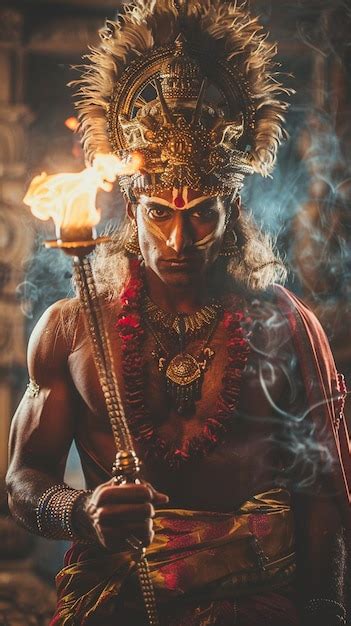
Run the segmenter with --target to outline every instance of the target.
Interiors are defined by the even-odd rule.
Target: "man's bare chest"
[[[270,480],[269,474],[273,466],[272,453],[272,406],[279,401],[284,389],[284,378],[277,367],[265,386],[260,381],[262,365],[252,352],[241,382],[238,403],[240,419],[233,415],[233,427],[220,445],[204,458],[186,464],[178,470],[162,468],[152,458],[144,459],[143,473],[145,478],[170,495],[174,506],[222,509],[242,500],[254,490]],[[223,380],[227,358],[227,349],[224,336],[218,333],[212,344],[215,355],[204,375],[201,387],[201,397],[196,403],[196,411],[186,415],[180,415],[170,401],[165,388],[164,375],[158,371],[157,363],[152,354],[152,341],[146,341],[143,364],[144,391],[147,408],[158,436],[166,446],[175,445],[179,448],[185,447],[191,438],[201,436],[208,419],[216,417],[218,410],[218,399],[223,389]],[[81,397],[80,408],[77,417],[77,438],[108,471],[112,465],[115,454],[113,438],[102,395],[88,343],[84,340],[71,355],[69,364],[72,378]],[[125,402],[125,383],[117,349],[115,355],[115,364],[123,401]],[[143,450],[136,444],[137,452],[143,457]]]

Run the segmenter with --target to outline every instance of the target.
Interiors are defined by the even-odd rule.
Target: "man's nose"
[[[186,216],[180,213],[176,216],[172,225],[172,227],[167,240],[167,246],[171,248],[179,255],[190,245],[193,243],[193,238],[190,226],[187,221]]]

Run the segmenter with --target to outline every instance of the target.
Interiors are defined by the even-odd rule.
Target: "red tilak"
[[[184,208],[185,204],[185,202],[182,195],[180,194],[175,198],[174,203],[175,207],[178,208]]]
[[[139,262],[133,260],[130,265],[131,277],[121,297],[122,308],[118,318],[117,327],[121,342],[122,354],[122,367],[127,407],[127,415],[133,436],[142,448],[145,457],[152,457],[167,463],[170,467],[175,468],[195,458],[201,458],[211,451],[214,447],[225,440],[226,434],[230,431],[238,406],[241,380],[250,350],[244,326],[248,320],[241,311],[233,312],[225,311],[223,321],[227,334],[227,342],[228,360],[225,368],[215,416],[207,418],[200,434],[188,439],[183,449],[178,449],[176,445],[167,442],[158,436],[145,401],[146,391],[145,387],[143,350],[144,332],[140,313],[143,285]]]

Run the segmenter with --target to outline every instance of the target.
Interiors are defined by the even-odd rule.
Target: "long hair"
[[[248,291],[258,291],[265,290],[274,283],[285,281],[287,272],[271,237],[260,230],[249,212],[243,210],[236,222],[234,228],[237,241],[234,256],[228,257],[219,257],[215,264],[215,275],[226,288],[238,288]],[[129,272],[128,254],[125,249],[125,245],[131,235],[131,222],[126,216],[118,229],[110,233],[111,242],[97,248],[93,261],[93,269],[97,286],[98,292],[109,300],[117,299],[128,278]]]

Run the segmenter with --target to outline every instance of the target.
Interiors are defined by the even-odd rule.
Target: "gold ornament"
[[[108,21],[100,32],[101,46],[92,50],[81,80],[75,82],[80,86],[77,104],[86,155],[91,161],[96,153],[114,152],[124,161],[137,151],[142,158],[142,165],[134,175],[120,177],[121,190],[126,193],[157,195],[165,190],[180,189],[186,186],[207,195],[227,194],[241,187],[246,175],[257,172],[265,176],[273,169],[278,146],[283,138],[283,114],[288,105],[279,98],[290,91],[283,88],[274,71],[275,46],[269,43],[257,19],[249,15],[242,4],[217,0],[157,0],[137,0],[129,6],[120,22]]]
[[[203,380],[203,375],[215,354],[213,350],[207,346],[202,351],[201,355],[197,358],[189,353],[181,353],[172,358],[165,370],[167,392],[172,398],[177,408],[178,413],[183,413],[194,406],[195,401],[200,399],[201,395],[201,387]],[[160,371],[164,371],[164,366],[160,366]]]
[[[139,245],[138,234],[137,226],[135,222],[133,222],[132,225],[132,231],[129,239],[125,244],[125,250],[130,254],[136,256],[141,256],[141,253]]]
[[[159,307],[146,295],[143,304],[143,313],[152,324],[157,327],[162,326],[167,331],[171,331],[178,335],[180,334],[180,328],[183,327],[185,335],[198,335],[205,328],[211,325],[217,319],[219,314],[222,309],[222,304],[218,301],[214,300],[204,306],[196,312],[189,314],[170,313],[163,310]]]
[[[28,385],[27,383],[26,391],[27,395],[31,398],[35,398],[39,396],[40,390],[40,388],[36,381],[32,379],[30,379]]]
[[[217,325],[221,308],[219,305],[210,323],[209,328],[197,357],[185,350],[186,328],[185,316],[181,314],[176,315],[176,330],[179,342],[179,351],[172,358],[164,345],[159,332],[159,321],[152,316],[150,318],[144,315],[146,323],[155,339],[158,349],[152,354],[157,359],[159,372],[164,373],[167,393],[175,405],[178,413],[182,414],[194,409],[195,402],[201,398],[201,389],[204,378],[204,374],[215,354],[215,352],[208,345]],[[163,329],[169,333],[174,331],[173,323],[170,321],[168,326]]]
[[[223,240],[222,247],[219,256],[224,257],[234,257],[238,255],[237,237],[235,232],[232,230],[226,230]]]

